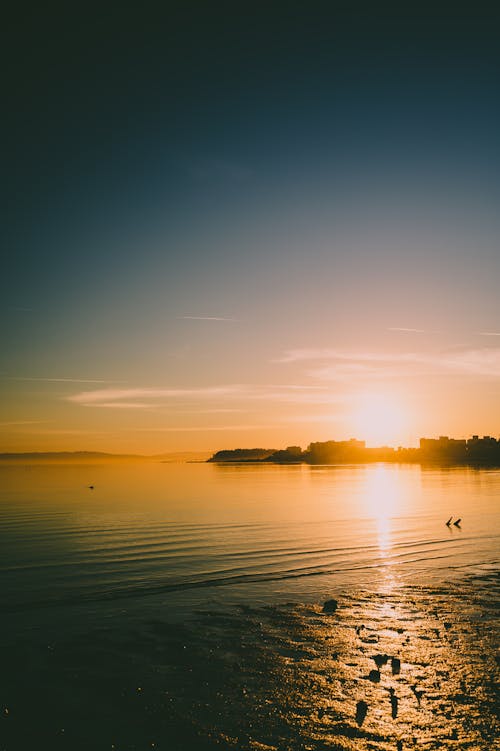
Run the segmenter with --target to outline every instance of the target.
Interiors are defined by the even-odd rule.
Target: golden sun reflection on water
[[[398,507],[401,493],[396,474],[383,466],[376,466],[367,474],[364,492],[364,501],[366,514],[375,520],[379,551],[381,557],[386,557],[392,546],[391,534],[392,528],[392,519]]]
[[[401,481],[399,473],[395,473],[391,468],[384,465],[378,465],[370,468],[366,475],[362,498],[363,510],[367,517],[374,521],[374,531],[380,564],[381,576],[378,584],[381,593],[388,594],[401,584],[401,579],[395,567],[394,550],[397,533],[394,528],[394,521],[395,517],[407,512],[411,502],[408,493],[408,489]]]

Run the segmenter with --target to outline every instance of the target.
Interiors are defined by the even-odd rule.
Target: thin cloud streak
[[[51,421],[2,421],[4,422],[0,422],[0,426],[4,427],[15,426],[35,425],[40,424],[45,424]]]
[[[390,362],[395,360],[404,361],[413,361],[416,356],[414,353],[395,354],[391,353],[359,352],[353,352],[341,350],[329,349],[321,349],[303,348],[289,350],[280,358],[273,361],[279,363],[293,363],[298,362],[338,360],[345,361]]]
[[[149,403],[143,402],[122,402],[119,401],[115,402],[101,402],[90,405],[99,408],[124,409],[154,409],[157,405]]]
[[[483,336],[489,336],[496,337],[500,337],[500,332],[478,332],[478,335]]]
[[[189,320],[210,321],[235,322],[236,322],[240,319],[226,317],[210,316],[197,316],[188,315],[184,316],[179,316],[178,319],[181,320]]]
[[[333,404],[342,401],[343,397],[333,394],[327,389],[316,384],[308,385],[297,384],[277,385],[265,385],[233,384],[224,386],[204,387],[188,389],[147,387],[128,389],[99,389],[92,391],[86,391],[64,397],[65,400],[86,407],[119,408],[121,404],[128,408],[159,409],[171,405],[178,406],[178,400],[185,402],[189,410],[193,410],[193,403],[209,400],[213,402],[242,401],[256,401],[301,404]],[[144,401],[149,399],[157,401],[153,403]],[[157,403],[159,399],[164,400],[162,404]]]
[[[425,333],[425,330],[416,328],[398,327],[389,327],[388,330],[391,331],[399,332],[414,333]]]
[[[247,430],[261,430],[276,429],[283,426],[280,424],[241,424],[237,425],[207,426],[197,426],[164,427],[142,428],[134,428],[134,431],[139,432],[219,432]]]
[[[42,436],[49,435],[85,435],[94,436],[115,435],[120,431],[105,431],[95,430],[73,429],[50,429],[48,430],[37,430],[29,431],[30,435]]]
[[[173,404],[173,407],[168,409],[168,414],[172,416],[177,414],[182,416],[189,415],[207,415],[230,414],[248,414],[250,410],[248,409],[231,408],[195,409],[175,408],[178,406]]]
[[[224,387],[210,387],[194,389],[156,388],[150,387],[123,389],[101,389],[93,391],[87,391],[66,397],[66,400],[80,404],[89,405],[108,403],[115,402],[125,399],[146,398],[165,398],[169,399],[197,397],[200,398],[211,398],[217,396],[223,396],[238,395],[241,391],[241,386],[226,386]]]
[[[466,375],[496,378],[500,376],[500,348],[464,349],[429,354],[416,352],[398,353],[349,352],[340,350],[298,349],[287,352],[279,362],[290,363],[324,362],[324,366],[307,371],[307,375],[321,381],[368,379],[403,377],[412,377],[426,375]]]
[[[126,383],[126,381],[118,380],[90,379],[71,378],[49,377],[14,377],[2,376],[2,380],[8,380],[26,382],[47,382],[82,383],[100,383],[105,384],[122,383]]]

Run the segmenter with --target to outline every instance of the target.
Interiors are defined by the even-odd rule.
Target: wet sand
[[[3,676],[1,695],[0,749],[8,751],[29,749],[156,749],[205,751],[214,748],[247,751],[317,751],[439,749],[499,749],[498,686],[498,574],[493,574],[459,584],[433,588],[412,586],[387,588],[374,592],[325,592],[325,600],[334,596],[339,604],[334,613],[322,613],[323,602],[259,607],[248,606],[195,613],[192,620],[181,625],[169,621],[167,605],[161,617],[131,628],[118,621],[93,633],[16,653],[15,649],[2,654]]]

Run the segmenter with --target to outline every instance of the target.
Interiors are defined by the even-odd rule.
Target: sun
[[[367,446],[395,445],[402,442],[407,428],[408,420],[407,411],[398,396],[383,392],[364,392],[356,397],[352,417],[352,433],[358,438],[366,441]]]

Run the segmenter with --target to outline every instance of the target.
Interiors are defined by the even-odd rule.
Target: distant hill
[[[0,454],[0,462],[47,463],[86,463],[147,460],[150,457],[143,457],[139,455],[127,454],[115,454],[100,452],[81,451],[69,452],[34,452],[12,453],[4,453]]]
[[[263,461],[272,455],[276,453],[276,449],[254,448],[246,449],[236,448],[238,449],[222,450],[217,452],[207,460],[210,462],[248,462]]]
[[[44,452],[0,453],[0,462],[7,463],[47,463],[56,464],[60,463],[85,464],[127,462],[173,462],[206,461],[210,454],[209,452],[173,452],[150,456],[135,454],[116,454],[103,452],[81,451],[69,452],[63,451],[61,452]]]

